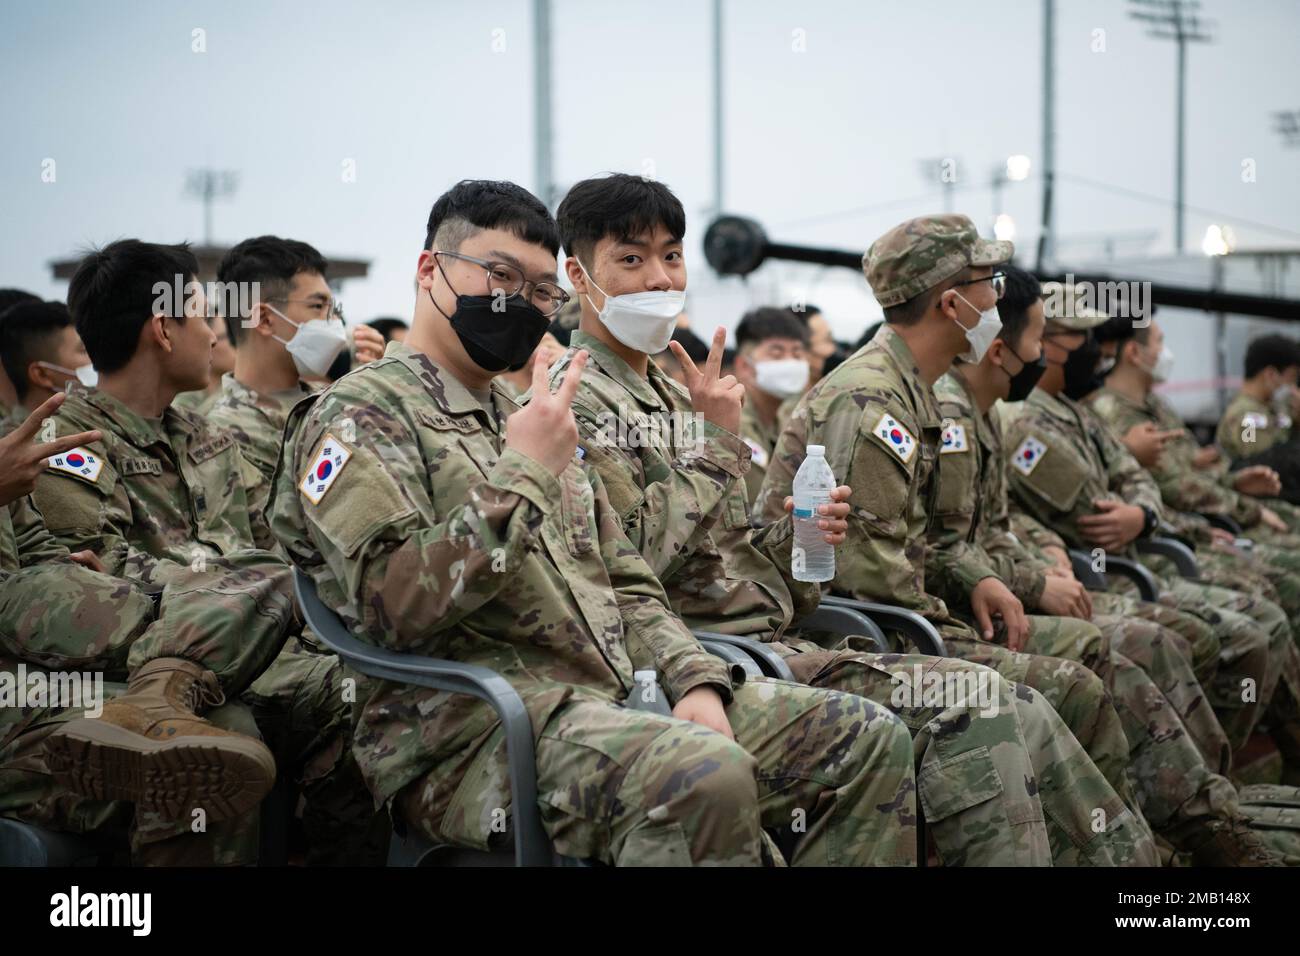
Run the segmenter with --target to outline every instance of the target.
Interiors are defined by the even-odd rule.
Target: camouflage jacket
[[[1105,498],[1150,507],[1163,519],[1166,515],[1157,485],[1092,410],[1061,395],[1055,397],[1038,388],[1023,402],[1004,405],[1000,411],[1011,494],[1027,513],[1060,535],[1070,548],[1090,549],[1077,530],[1077,518],[1094,512],[1094,500]]]
[[[756,412],[752,403],[747,401],[742,409],[741,426],[741,437],[748,446],[751,454],[749,471],[745,474],[746,496],[751,505],[757,500],[772,455],[782,427],[782,419],[778,416],[777,420],[770,424],[765,423]]]
[[[1183,435],[1170,439],[1157,465],[1147,469],[1158,485],[1163,500],[1172,508],[1193,512],[1205,512],[1228,515],[1245,527],[1258,524],[1262,505],[1255,499],[1237,492],[1231,485],[1235,477],[1224,460],[1205,468],[1198,468],[1192,460],[1200,448],[1193,436],[1185,431]],[[1114,436],[1120,439],[1135,425],[1147,422],[1162,430],[1185,429],[1185,423],[1168,403],[1152,391],[1141,404],[1111,388],[1103,388],[1090,395],[1086,403],[1111,429]]]
[[[674,610],[691,627],[733,634],[769,637],[784,631],[795,609],[789,585],[797,586],[802,608],[815,608],[820,596],[816,586],[785,580],[780,569],[789,567],[792,534],[788,516],[755,534],[750,527],[747,491],[741,479],[749,459],[749,449],[741,438],[694,415],[687,391],[650,362],[644,379],[604,344],[583,332],[574,332],[569,352],[551,369],[551,385],[556,388],[577,349],[586,349],[591,355],[573,404],[581,429],[585,461],[598,472],[627,535],[662,582]],[[632,427],[618,429],[620,419]]]
[[[221,392],[206,416],[210,425],[229,430],[239,443],[240,451],[264,476],[269,484],[279,460],[285,422],[289,412],[295,403],[314,390],[301,382],[295,388],[273,393],[259,393],[239,383],[230,372],[223,376]]]
[[[180,411],[191,413],[201,419],[205,419],[221,395],[220,390],[212,392],[202,389],[177,394],[171,406]]]
[[[50,534],[30,497],[22,497],[0,509],[0,580],[5,573],[12,573],[26,567],[67,558],[70,552]]]
[[[160,586],[201,559],[255,547],[273,549],[275,544],[261,516],[250,514],[250,502],[264,496],[261,475],[240,454],[232,434],[209,427],[195,416],[169,406],[160,419],[144,419],[102,390],[74,388],[54,417],[59,435],[99,428],[104,437],[98,442],[54,458],[37,482],[33,497],[51,533],[71,550],[95,550],[109,574],[150,586]]]
[[[1216,441],[1225,451],[1231,459],[1239,459],[1262,452],[1290,437],[1292,423],[1290,417],[1278,413],[1270,405],[1240,391],[1228,404],[1216,430]]]
[[[559,476],[504,444],[504,418],[519,408],[494,384],[491,395],[494,415],[454,378],[421,353],[394,341],[381,359],[349,373],[319,395],[302,400],[290,415],[272,503],[272,528],[296,564],[312,576],[325,603],[336,610],[362,640],[390,649],[486,666],[502,674],[520,692],[536,730],[574,693],[621,701],[631,689],[634,669],[654,668],[673,703],[694,687],[710,685],[729,701],[733,675],[721,662],[706,653],[668,607],[663,588],[624,534],[598,475],[576,460]],[[490,707],[468,697],[384,682],[369,695],[357,732],[356,755],[374,793],[383,802],[416,777],[432,772],[436,785],[451,788],[498,722]]]
[[[837,552],[832,590],[849,596],[912,608],[940,625],[959,629],[959,636],[971,636],[970,630],[950,613],[937,592],[967,593],[982,579],[996,574],[976,549],[964,541],[932,560],[927,554],[927,530],[935,519],[935,475],[941,441],[941,414],[933,388],[922,379],[905,341],[886,323],[868,343],[805,394],[781,434],[759,500],[762,515],[772,521],[784,514],[783,503],[809,443],[825,445],[826,457],[838,481],[852,487],[848,540]],[[932,569],[938,579],[927,582],[928,569]]]
[[[942,553],[963,542],[980,551],[983,562],[996,570],[999,577],[1029,610],[1036,608],[1045,584],[1045,571],[1052,563],[1016,534],[1009,514],[1007,476],[1000,426],[996,418],[980,412],[964,380],[954,372],[947,373],[934,385],[944,423],[938,470],[938,486],[935,520],[930,530],[931,553]],[[968,601],[962,600],[957,606],[965,607]]]

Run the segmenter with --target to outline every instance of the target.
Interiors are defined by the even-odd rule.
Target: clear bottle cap
[[[638,670],[634,672],[634,682],[640,684],[652,684],[656,682],[657,678],[656,670],[650,669],[648,670]]]
[[[818,444],[808,444],[806,450],[807,457],[808,456],[824,457],[825,451],[825,446]]]

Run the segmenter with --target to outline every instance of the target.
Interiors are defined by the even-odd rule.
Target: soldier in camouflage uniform
[[[1105,679],[1122,720],[1131,751],[1130,772],[1145,815],[1157,833],[1201,862],[1222,866],[1261,856],[1259,845],[1237,813],[1235,788],[1219,771],[1227,771],[1228,743],[1181,648],[1181,639],[1155,622],[1094,613],[1089,595],[1077,581],[1053,574],[1053,562],[1014,536],[1008,519],[1006,474],[998,422],[987,414],[995,400],[1023,401],[1046,366],[1042,359],[1043,306],[1037,279],[1013,266],[1006,266],[1008,290],[997,306],[1004,325],[985,358],[978,364],[959,363],[935,384],[945,428],[940,452],[936,518],[929,537],[936,551],[950,554],[962,547],[976,550],[1030,610],[1093,622],[1111,640],[1111,658],[1103,659],[1085,643],[1061,656],[1079,657]],[[954,592],[951,601],[959,607],[964,597]]]
[[[1136,537],[1154,532],[1164,513],[1160,495],[1153,481],[1091,411],[1063,394],[1067,356],[1106,315],[1077,306],[1075,289],[1045,285],[1048,330],[1044,337],[1047,370],[1028,400],[1002,408],[1004,447],[1008,462],[1011,494],[1025,511],[1060,535],[1070,547],[1134,556],[1131,546]],[[1287,760],[1299,755],[1295,741],[1300,670],[1284,613],[1268,600],[1171,575],[1153,563],[1163,582],[1161,602],[1190,612],[1212,626],[1217,645],[1191,649],[1191,661],[1235,750],[1241,747],[1266,708],[1271,728]]]
[[[522,697],[533,726],[541,819],[558,854],[619,864],[755,864],[761,862],[761,826],[793,829],[793,864],[913,864],[915,860],[915,782],[909,736],[899,719],[861,698],[739,675],[706,653],[669,608],[661,585],[623,533],[598,475],[576,458],[577,430],[569,405],[585,360],[580,355],[555,396],[546,389],[546,367],[536,364],[533,400],[522,412],[495,384],[496,372],[525,364],[565,295],[554,283],[559,234],[543,204],[514,184],[466,181],[437,200],[418,270],[419,298],[407,344],[389,343],[385,359],[350,374],[293,411],[275,491],[273,528],[285,547],[361,639],[387,648],[486,666],[503,675]],[[364,706],[355,748],[375,798],[433,839],[482,848],[504,837],[493,825],[509,804],[501,727],[490,707],[471,698],[388,682],[377,685]],[[625,707],[639,669],[654,669],[674,716]]]
[[[249,508],[263,478],[240,454],[234,438],[171,406],[173,382],[193,381],[183,377],[205,371],[214,335],[203,321],[202,291],[197,287],[180,321],[155,315],[144,320],[137,344],[112,324],[133,306],[147,316],[155,296],[141,296],[119,277],[134,262],[146,262],[139,269],[190,268],[188,251],[124,240],[88,257],[71,285],[69,299],[82,336],[102,376],[99,389],[75,389],[53,419],[58,433],[97,428],[102,438],[55,459],[37,481],[34,498],[52,535],[71,550],[94,550],[108,572],[151,590],[220,559],[258,569],[279,595],[291,593],[290,568],[269,549],[278,547],[264,521]],[[269,614],[252,622],[240,639],[249,643],[256,664],[243,683],[222,686],[228,697],[239,696],[252,707],[270,747],[305,796],[304,818],[311,862],[377,861],[382,830],[349,750],[353,703],[339,659],[284,647],[301,623]],[[118,747],[110,741],[99,743],[108,763],[130,754],[131,740]],[[156,392],[134,393],[134,383],[161,380]],[[160,355],[153,337],[167,333],[171,352]],[[65,734],[54,734],[50,745],[70,747]],[[100,274],[117,262],[121,273]],[[108,286],[90,294],[96,280]]]
[[[1137,807],[1125,773],[1129,749],[1119,719],[1100,679],[1079,663],[1029,652],[1037,640],[1059,646],[1059,627],[1047,618],[1026,623],[1022,607],[990,569],[973,562],[952,564],[951,573],[963,575],[978,631],[956,616],[926,588],[926,531],[935,505],[933,475],[939,451],[941,418],[932,385],[972,341],[982,310],[992,312],[996,299],[991,268],[1010,259],[1011,243],[982,241],[968,217],[948,215],[926,217],[901,224],[874,243],[864,258],[864,270],[876,296],[886,310],[886,321],[874,339],[813,387],[799,404],[782,434],[759,500],[763,515],[770,520],[780,517],[808,443],[825,445],[827,460],[837,477],[852,488],[850,525],[853,545],[840,551],[831,590],[853,597],[904,606],[923,615],[939,628],[952,655],[988,666],[1043,693],[1127,805]],[[1078,795],[1091,810],[1093,794]],[[1089,640],[1104,640],[1092,628]]]
[[[1251,341],[1246,351],[1243,387],[1227,406],[1216,430],[1216,441],[1231,460],[1245,459],[1291,441],[1297,378],[1300,373],[1300,347],[1293,338],[1281,334],[1261,336]]]
[[[256,662],[243,638],[259,618],[290,618],[293,606],[287,594],[253,567],[224,566],[185,575],[151,595],[122,580],[98,572],[99,563],[91,552],[71,553],[51,537],[27,494],[48,457],[99,438],[99,432],[79,433],[48,443],[32,442],[43,420],[66,399],[61,393],[48,400],[12,434],[0,440],[0,469],[5,473],[0,502],[0,684],[20,681],[22,667],[37,680],[103,681],[103,700],[56,698],[5,700],[0,709],[0,813],[53,829],[101,836],[129,833],[135,861],[148,864],[230,865],[257,861],[257,803],[270,785],[274,770],[271,756],[255,739],[258,730],[246,708],[236,703],[213,707],[206,722],[194,715],[206,704],[221,705],[220,685],[247,683]],[[112,786],[88,799],[57,783],[43,744],[54,731],[85,716],[110,723],[135,706],[134,717],[150,720],[163,744],[155,748],[188,772],[196,746],[220,755],[223,772],[215,786],[180,790],[169,768],[155,764],[159,779],[145,791],[125,792]],[[143,700],[140,691],[161,681],[176,693]],[[203,670],[188,687],[183,687],[186,670]],[[131,678],[131,694],[121,682]]]
[[[338,356],[348,347],[347,335],[327,280],[328,262],[309,244],[267,235],[239,242],[226,253],[218,269],[218,280],[226,288],[257,288],[259,297],[247,304],[248,316],[228,315],[225,322],[234,351],[234,369],[222,376],[220,393],[207,415],[208,424],[230,431],[239,443],[240,452],[269,482],[279,461],[285,419],[294,404],[314,389],[299,376],[324,376]],[[358,364],[375,360],[383,354],[382,335],[364,325],[354,330]],[[233,299],[221,304],[230,312]]]

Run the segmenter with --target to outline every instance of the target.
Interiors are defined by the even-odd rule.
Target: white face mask
[[[590,284],[605,295],[604,307],[598,310],[598,318],[617,340],[629,348],[651,355],[661,352],[667,348],[675,327],[675,320],[684,308],[685,292],[672,290],[642,292],[611,296],[598,286],[579,260],[579,265]],[[595,309],[595,302],[587,295],[588,300]]]
[[[779,398],[785,398],[802,393],[808,383],[810,372],[810,365],[805,359],[766,360],[754,362],[756,386],[762,391]]]
[[[46,362],[41,362],[43,366],[67,375],[73,376],[85,387],[92,388],[97,385],[98,374],[91,364],[82,365],[75,369],[71,369]]]
[[[340,320],[313,319],[301,324],[290,319],[281,312],[268,304],[266,307],[298,329],[289,341],[273,335],[274,340],[285,345],[286,350],[291,356],[300,375],[322,376],[326,374],[339,354],[348,346],[347,330]]]
[[[1163,346],[1160,354],[1153,366],[1149,369],[1149,373],[1155,383],[1162,383],[1168,381],[1173,369],[1174,355],[1168,346]]]
[[[967,328],[954,320],[962,328],[971,347],[968,351],[958,356],[961,360],[971,364],[979,364],[1002,328],[1002,322],[996,307],[979,313],[979,319],[974,328]],[[971,308],[976,308],[958,292],[953,293]]]

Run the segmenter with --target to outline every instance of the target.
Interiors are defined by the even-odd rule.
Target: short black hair
[[[809,345],[810,333],[806,322],[801,321],[789,309],[765,306],[753,309],[743,315],[735,330],[736,347],[738,351],[749,345],[758,345],[767,340],[776,338],[798,340],[805,348]]]
[[[72,326],[73,322],[67,306],[59,302],[44,302],[36,299],[29,302],[21,302],[5,310],[0,326],[0,360],[13,385],[19,402],[24,400],[29,392],[28,367],[34,361],[51,361],[61,330]]]
[[[406,321],[396,317],[377,317],[366,324],[380,333],[386,342],[392,341],[394,332],[400,329],[409,330],[409,325]]]
[[[327,277],[328,261],[314,247],[304,242],[271,235],[264,235],[242,241],[227,251],[219,265],[217,275],[218,282],[224,285],[258,283],[262,302],[287,296],[295,276],[304,272]],[[247,331],[241,322],[231,320],[234,316],[227,315],[226,330],[231,344],[237,346]],[[240,302],[247,301],[241,293],[235,300]]]
[[[1005,276],[1005,290],[996,307],[1002,324],[998,337],[1013,349],[1017,349],[1027,326],[1029,309],[1038,301],[1043,298],[1041,282],[1035,275],[1010,263],[997,267]]]
[[[679,343],[692,361],[698,363],[706,361],[711,347],[690,329],[677,327],[672,333],[671,340]]]
[[[806,324],[812,315],[821,314],[823,310],[819,307],[810,303],[796,303],[789,306],[789,311]]]
[[[682,241],[685,233],[685,213],[681,202],[665,184],[634,175],[615,173],[606,176],[587,179],[579,182],[570,189],[558,207],[557,218],[562,244],[567,254],[578,257],[589,268],[592,250],[600,240],[611,236],[621,241],[637,237],[657,226],[665,228],[675,241]]]
[[[185,321],[185,301],[173,302],[175,283],[180,282],[183,296],[188,296],[187,283],[197,280],[198,262],[187,242],[172,245],[144,242],[137,239],[122,239],[86,254],[70,282],[68,304],[80,336],[96,370],[102,373],[112,373],[124,367],[134,355],[142,328],[154,314],[166,315],[181,323]],[[168,290],[161,295],[154,288],[160,284]]]
[[[2,288],[0,292],[0,315],[15,305],[27,302],[37,302],[41,301],[39,297],[27,291],[14,288]]]
[[[1253,378],[1268,368],[1275,368],[1280,372],[1284,372],[1289,368],[1300,365],[1300,347],[1294,338],[1281,334],[1268,334],[1253,339],[1248,345],[1245,356],[1245,367],[1244,374],[1247,379]]]
[[[480,231],[490,229],[502,229],[527,242],[543,246],[554,256],[558,256],[560,241],[555,221],[543,203],[529,191],[509,181],[462,180],[437,199],[432,208],[427,221],[424,249],[431,250],[444,226],[449,228],[440,243],[441,251],[456,252],[464,241]]]

